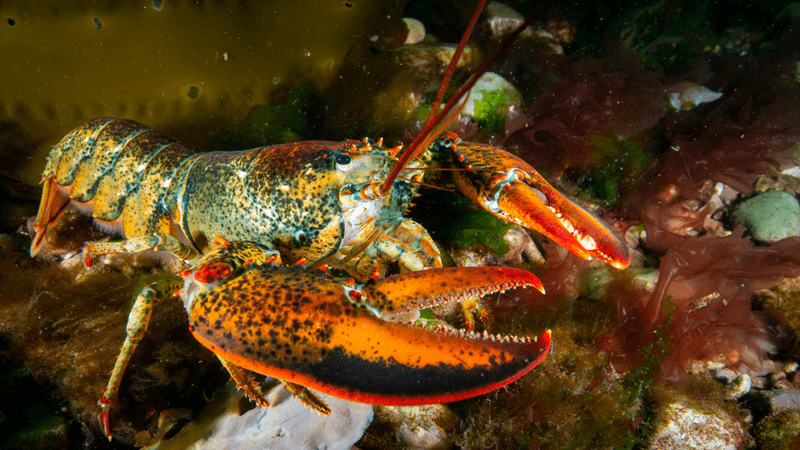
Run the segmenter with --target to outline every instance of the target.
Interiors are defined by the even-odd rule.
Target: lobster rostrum
[[[453,99],[398,159],[399,148],[385,148],[381,141],[303,142],[232,152],[200,153],[131,120],[95,118],[66,135],[51,151],[43,176],[44,189],[31,249],[32,256],[45,252],[49,227],[70,204],[90,214],[101,227],[125,236],[125,241],[88,243],[84,250],[86,266],[101,254],[163,249],[194,265],[179,276],[147,286],[138,296],[129,317],[126,338],[101,401],[100,424],[111,439],[109,417],[126,366],[146,330],[154,305],[177,291],[186,304],[194,337],[217,355],[241,388],[259,404],[268,404],[242,368],[277,377],[299,399],[322,414],[329,411],[305,386],[347,399],[376,404],[406,405],[453,401],[493,390],[513,381],[536,365],[549,350],[549,332],[535,340],[505,337],[478,339],[467,332],[436,331],[394,323],[402,312],[526,285],[542,288],[534,276],[524,271],[502,268],[443,268],[438,248],[423,227],[402,215],[410,206],[428,167],[450,168],[456,187],[498,217],[539,231],[583,258],[597,257],[617,268],[625,268],[631,259],[625,243],[602,221],[555,190],[528,164],[500,148],[462,142],[454,135],[431,131],[454,105]],[[378,280],[389,260],[412,272]],[[317,269],[329,267],[348,272],[354,278],[336,279]],[[390,352],[377,342],[393,343]],[[281,260],[295,265],[283,268]]]

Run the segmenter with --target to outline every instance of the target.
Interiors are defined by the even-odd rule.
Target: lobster
[[[548,353],[550,332],[535,340],[451,332],[437,333],[391,322],[398,314],[448,301],[460,300],[519,286],[542,286],[531,273],[507,268],[443,268],[439,248],[420,224],[403,217],[427,172],[418,169],[433,167],[453,169],[455,186],[497,217],[539,231],[582,258],[596,257],[619,269],[627,266],[631,256],[623,241],[602,221],[558,192],[526,162],[497,147],[462,142],[453,134],[431,131],[461,94],[457,94],[398,159],[400,147],[385,148],[382,141],[302,142],[231,152],[200,153],[134,121],[97,117],[71,132],[52,148],[44,171],[42,201],[35,221],[31,255],[45,253],[48,229],[70,205],[91,214],[98,226],[126,237],[125,241],[88,243],[84,249],[86,267],[100,254],[164,250],[194,265],[177,276],[144,288],[130,312],[126,338],[100,403],[100,425],[111,440],[109,416],[127,363],[144,334],[153,308],[160,299],[177,292],[189,311],[191,331],[199,342],[214,351],[240,387],[261,406],[269,404],[242,368],[279,378],[296,397],[323,415],[328,408],[305,388],[309,387],[343,398],[375,404],[423,404],[458,400],[499,388],[531,370]],[[396,262],[409,273],[381,279],[387,262]],[[364,336],[393,342],[392,348],[363,343]],[[325,272],[329,267],[350,274],[352,278],[335,278]],[[410,379],[410,385],[387,380]],[[343,376],[343,368],[357,371]]]

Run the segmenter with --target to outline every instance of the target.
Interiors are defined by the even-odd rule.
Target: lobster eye
[[[345,153],[340,153],[335,155],[335,160],[338,169],[343,170],[348,170],[352,162],[352,157]]]

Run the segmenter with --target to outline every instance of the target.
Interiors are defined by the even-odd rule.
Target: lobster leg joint
[[[165,251],[174,255],[183,260],[193,260],[201,256],[197,251],[183,244],[177,239],[171,236],[160,233],[156,233],[152,235],[136,237],[124,241],[102,242],[95,242],[87,244],[84,249],[84,262],[86,267],[91,267],[94,259],[102,255],[121,253],[136,253],[149,250],[156,251]]]
[[[177,276],[169,279],[160,281],[144,287],[137,297],[128,318],[125,339],[113,369],[107,386],[98,403],[102,409],[99,420],[103,433],[111,440],[112,435],[109,423],[109,414],[118,394],[124,372],[137,346],[146,333],[152,314],[153,309],[158,302],[183,287],[183,280]]]

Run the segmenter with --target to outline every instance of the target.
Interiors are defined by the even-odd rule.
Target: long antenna
[[[507,51],[522,32],[536,20],[549,4],[548,0],[541,2],[528,13],[523,23],[503,40],[475,71],[467,83],[461,87],[453,97],[446,103],[444,107],[432,120],[428,120],[424,128],[411,143],[395,165],[380,188],[380,193],[385,196],[389,191],[394,181],[409,161],[418,156],[426,148],[422,144],[434,138],[438,133],[431,134],[432,130],[440,123],[464,94],[472,88],[480,77],[487,72],[489,68],[499,56]],[[462,37],[462,45],[466,41]],[[451,65],[455,64],[451,59]]]
[[[468,41],[480,15],[485,5],[486,0],[481,0],[473,14],[473,15],[463,34],[461,39],[451,59],[428,116],[424,124],[427,125],[432,121],[438,111],[446,91],[461,55]]]

